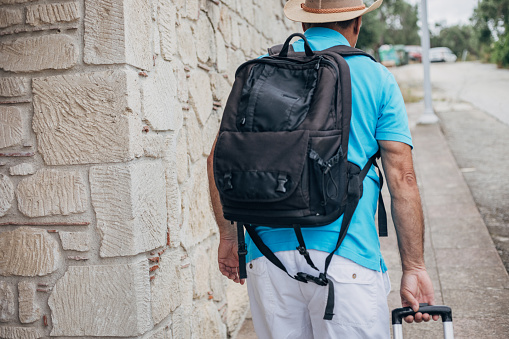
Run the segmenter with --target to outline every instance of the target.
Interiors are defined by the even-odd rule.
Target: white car
[[[455,62],[457,59],[457,57],[449,48],[445,47],[438,47],[434,48],[429,49],[429,56],[430,62]]]

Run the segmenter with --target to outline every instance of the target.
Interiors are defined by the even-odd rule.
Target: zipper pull
[[[318,61],[315,67],[316,70],[319,70],[320,63],[323,58],[324,57],[320,56],[319,57]]]
[[[241,126],[244,126],[246,122],[246,118],[244,117],[243,117],[240,123]]]

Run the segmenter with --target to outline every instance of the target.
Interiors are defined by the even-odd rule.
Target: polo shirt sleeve
[[[390,73],[388,71],[383,85],[381,91],[379,111],[375,134],[376,140],[396,141],[404,143],[409,145],[413,148],[411,136],[408,124],[408,118],[403,97],[394,76]]]

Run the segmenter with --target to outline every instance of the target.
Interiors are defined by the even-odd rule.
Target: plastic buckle
[[[320,286],[325,286],[329,283],[328,282],[322,272],[319,277],[316,277],[306,273],[300,272],[298,272],[296,276],[295,275],[296,280],[306,283],[310,281]]]
[[[302,246],[298,246],[296,249],[298,250],[299,254],[304,256],[309,254],[309,253],[306,248]]]
[[[247,245],[245,244],[240,244],[238,247],[238,254],[239,256],[243,256],[247,255],[248,251],[247,250]]]

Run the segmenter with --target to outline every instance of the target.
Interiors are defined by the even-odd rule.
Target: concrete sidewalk
[[[509,338],[509,318],[505,315],[509,310],[509,277],[496,250],[481,216],[438,124],[426,126],[415,124],[424,108],[422,103],[407,105],[414,146],[414,161],[419,183],[426,223],[425,246],[425,258],[427,267],[435,289],[436,303],[451,306],[453,311],[453,321],[456,338]],[[401,273],[401,266],[394,227],[390,226],[388,238],[381,238],[382,250],[391,277],[392,291],[389,296],[389,309],[401,307],[399,292]],[[403,325],[405,338],[443,338],[441,321],[427,323]],[[247,319],[244,326],[238,334],[237,339],[256,339],[251,320]],[[390,209],[388,192],[386,187],[384,192],[387,209]]]

